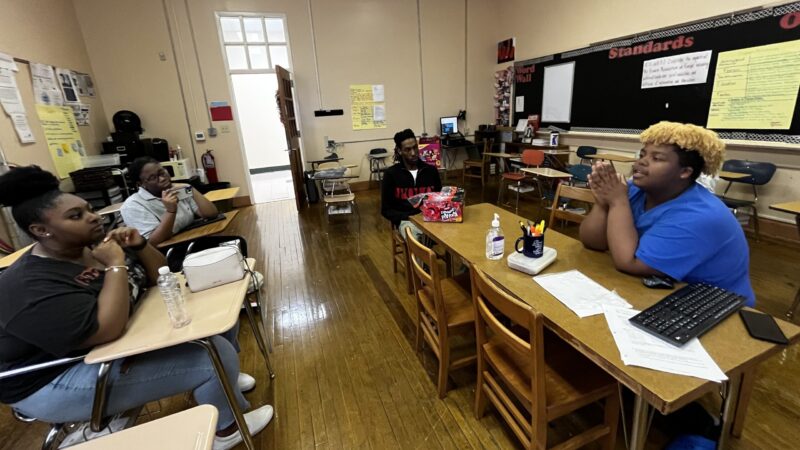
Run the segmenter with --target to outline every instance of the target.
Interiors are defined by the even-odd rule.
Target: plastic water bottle
[[[158,269],[159,276],[157,282],[159,290],[166,305],[168,314],[173,327],[180,328],[190,323],[191,319],[186,310],[180,284],[176,276],[170,270],[168,266],[163,266]]]
[[[500,227],[499,214],[494,214],[494,218],[491,223],[491,227],[486,234],[486,257],[491,260],[499,260],[503,258],[505,245],[504,242],[504,236]]]

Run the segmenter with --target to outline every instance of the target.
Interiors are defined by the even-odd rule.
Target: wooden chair
[[[551,206],[551,212],[548,225],[552,229],[555,225],[556,218],[580,224],[585,219],[588,209],[585,214],[580,214],[566,210],[566,205],[570,200],[574,200],[584,202],[592,206],[595,202],[595,198],[590,189],[572,186],[561,183],[558,187]]]
[[[393,262],[393,273],[398,273],[398,266],[401,266],[406,276],[407,293],[410,294],[414,293],[413,288],[412,275],[408,261],[408,248],[397,227],[391,224],[391,243]]]
[[[471,274],[476,323],[478,374],[475,403],[475,416],[479,419],[483,416],[488,400],[493,404],[525,448],[545,449],[547,445],[548,423],[577,410],[603,401],[605,421],[557,445],[558,449],[575,449],[597,440],[602,440],[602,449],[613,450],[616,436],[619,412],[618,382],[553,333],[544,331],[542,315],[526,304],[503,292],[478,269],[473,266]],[[523,331],[519,335],[507,326],[509,322]]]
[[[472,364],[475,360],[474,345],[470,342],[465,355],[456,355],[457,348],[451,348],[451,336],[455,334],[471,333],[474,325],[474,310],[472,306],[470,294],[466,291],[452,278],[442,278],[435,253],[415,239],[409,229],[406,240],[408,244],[410,266],[413,271],[413,280],[418,313],[415,344],[417,352],[421,350],[422,338],[428,343],[439,360],[438,383],[439,398],[445,398],[449,371]]]
[[[480,159],[468,159],[464,161],[462,175],[462,185],[464,185],[466,177],[476,178],[480,178],[482,187],[483,187],[486,181],[490,159],[486,154],[491,152],[493,147],[494,139],[486,139],[484,142],[484,148]]]
[[[500,206],[503,197],[506,181],[511,182],[516,182],[516,194],[515,213],[518,213],[518,207],[520,192],[522,188],[522,181],[530,178],[523,172],[518,170],[510,173],[503,173],[502,175],[498,192],[498,198],[497,202]],[[528,167],[537,167],[542,165],[545,159],[545,154],[540,150],[527,149],[522,152],[521,159],[523,166]]]

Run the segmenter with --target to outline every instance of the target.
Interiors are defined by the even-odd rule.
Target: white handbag
[[[233,246],[220,246],[187,255],[183,263],[183,269],[190,291],[196,292],[240,280],[244,277],[245,273],[242,262],[243,257],[238,248]]]

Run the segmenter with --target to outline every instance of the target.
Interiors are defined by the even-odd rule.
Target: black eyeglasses
[[[170,176],[169,172],[166,169],[162,168],[159,171],[151,175],[144,179],[145,182],[149,183],[154,182],[158,179],[162,177],[166,178]]]

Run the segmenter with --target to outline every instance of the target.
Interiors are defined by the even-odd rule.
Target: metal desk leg
[[[269,358],[266,345],[264,341],[261,329],[257,324],[256,318],[249,300],[246,299],[244,303],[246,312],[253,332],[255,336],[258,346],[266,363],[268,371],[270,375],[270,379],[274,379],[275,375],[272,368]]]
[[[753,390],[756,376],[756,367],[752,367],[741,374],[741,385],[739,391],[739,396],[736,407],[736,414],[733,420],[731,433],[735,438],[740,438],[742,433],[746,416],[750,398]]]
[[[190,341],[204,348],[208,354],[224,392],[226,398],[234,416],[235,422],[242,436],[243,441],[247,449],[251,450],[255,450],[251,435],[241,410],[239,406],[229,380],[228,380],[218,352],[212,341],[208,338]]]
[[[742,374],[736,373],[730,376],[725,389],[726,393],[722,408],[722,427],[719,439],[717,445],[717,449],[724,449],[729,438],[733,424],[740,391],[740,387],[742,378]]]
[[[631,431],[631,437],[630,450],[642,450],[646,441],[648,431],[649,419],[651,410],[651,406],[640,395],[636,395],[634,403],[633,414],[633,419]]]
[[[100,364],[97,377],[90,427],[93,432],[100,432],[104,426],[103,421],[107,389],[107,382],[112,362],[105,362]]]

